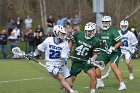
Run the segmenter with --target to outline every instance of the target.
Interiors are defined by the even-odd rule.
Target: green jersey
[[[95,37],[93,37],[90,39],[86,39],[85,36],[84,32],[80,31],[76,32],[75,32],[73,36],[74,47],[73,56],[86,60],[90,58],[88,57],[91,57],[93,54],[93,52],[95,48],[99,48],[100,46],[100,42],[99,38]],[[72,59],[74,60],[72,61],[80,61],[78,60]]]
[[[111,27],[107,30],[101,30],[100,33],[100,37],[102,44],[102,48],[106,50],[108,50],[112,45],[114,47],[116,43],[122,40],[122,38],[119,33],[118,30],[113,27]],[[118,48],[118,51],[120,51],[120,48]]]

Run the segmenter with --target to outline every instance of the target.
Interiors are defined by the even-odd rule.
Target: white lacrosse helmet
[[[127,20],[122,20],[120,23],[120,29],[123,31],[127,30],[129,24]]]
[[[67,34],[66,28],[62,27],[64,26],[59,25],[55,25],[53,28],[53,32],[55,36],[56,37],[62,40],[66,39],[66,32]]]
[[[95,35],[96,31],[96,24],[91,22],[87,22],[89,23],[86,23],[84,30],[85,34],[85,38],[88,39],[90,39]]]
[[[105,30],[109,29],[112,24],[112,21],[110,16],[103,16],[102,19],[101,26],[103,30]]]

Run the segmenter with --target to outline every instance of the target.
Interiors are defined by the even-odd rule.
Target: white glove
[[[87,62],[89,64],[90,64],[95,61],[94,59],[90,58],[89,58]]]
[[[112,45],[107,51],[107,54],[111,54],[114,50],[115,52],[115,49]]]
[[[91,59],[88,59],[87,62],[87,64],[91,64]]]
[[[133,47],[130,49],[130,53],[133,54],[137,51],[137,48]]]

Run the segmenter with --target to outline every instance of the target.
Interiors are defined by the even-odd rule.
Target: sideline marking
[[[41,80],[45,78],[40,78],[42,77],[38,78],[29,78],[17,80],[10,80],[0,81],[0,83],[4,83],[13,82],[25,81],[36,80]]]

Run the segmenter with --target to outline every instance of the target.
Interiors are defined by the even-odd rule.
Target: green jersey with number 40
[[[93,51],[95,48],[99,48],[100,46],[100,42],[99,38],[95,37],[93,37],[90,39],[86,39],[85,36],[84,32],[80,31],[76,32],[75,32],[73,36],[74,47],[73,56],[83,59],[87,60],[88,58],[89,60],[89,56],[90,58],[93,54]],[[77,60],[73,59],[75,61],[79,61],[81,60]]]
[[[118,30],[113,27],[111,27],[107,30],[101,30],[100,33],[100,37],[102,44],[102,48],[106,49],[107,51],[112,45],[114,47],[116,43],[122,40],[122,38],[119,33]],[[118,50],[120,51],[119,47]]]

